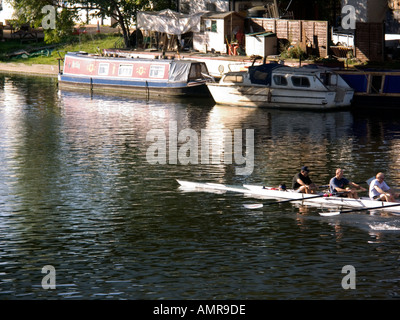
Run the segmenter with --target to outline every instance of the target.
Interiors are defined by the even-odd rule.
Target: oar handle
[[[329,194],[323,193],[325,194],[320,194],[313,196],[304,197],[305,194],[301,194],[304,195],[300,198],[291,199],[274,202],[266,204],[267,205],[271,205],[284,203],[296,201],[305,201],[316,198],[327,197],[331,196],[331,194]],[[335,193],[338,194],[342,194],[342,192],[338,192],[340,193]]]

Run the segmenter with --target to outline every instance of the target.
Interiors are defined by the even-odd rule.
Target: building
[[[342,0],[342,7],[349,5],[353,6],[355,9],[355,17],[357,22],[370,23],[382,23],[386,17],[386,13],[389,9],[387,0]]]
[[[216,13],[211,12],[202,16],[200,24],[200,32],[193,33],[193,49],[205,52],[213,51],[225,54],[229,51],[229,45],[233,42],[237,42],[241,40],[237,38],[240,34],[244,36],[244,21],[245,17],[238,13],[230,10],[230,12]]]
[[[6,24],[6,20],[9,20],[13,18],[13,15],[14,11],[11,5],[8,1],[0,0],[0,25],[2,22],[4,26]]]

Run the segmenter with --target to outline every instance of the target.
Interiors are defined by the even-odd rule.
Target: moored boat
[[[209,190],[228,191],[242,193],[252,197],[258,197],[272,199],[287,199],[318,204],[322,206],[333,206],[357,208],[377,208],[392,212],[400,212],[400,202],[388,202],[372,200],[369,198],[363,197],[359,199],[355,199],[344,197],[333,196],[324,193],[314,194],[307,194],[295,192],[291,190],[282,191],[277,188],[254,185],[246,185],[235,187],[212,183],[202,183],[179,180],[177,180],[181,187],[187,190],[201,190],[205,191]]]
[[[337,72],[347,83],[350,87],[354,89],[354,97],[353,102],[354,106],[379,108],[383,107],[398,108],[400,104],[400,70],[394,70],[360,69],[358,70],[338,70]]]
[[[132,59],[107,57],[78,53],[69,53],[65,55],[63,72],[60,72],[58,78],[60,87],[63,88],[71,87],[92,90],[118,92],[131,92],[137,94],[142,94],[148,97],[153,96],[182,96],[193,95],[208,96],[209,92],[206,86],[206,82],[214,80],[209,75],[206,65],[201,62],[189,60],[161,59],[146,59],[136,58]]]
[[[279,64],[272,63],[256,66],[252,66],[246,71],[229,72],[223,75],[219,83],[206,83],[216,103],[240,106],[301,109],[320,110],[324,110],[347,107],[351,105],[354,91],[338,74],[327,68],[322,68],[314,66],[307,66],[299,68],[288,67]]]

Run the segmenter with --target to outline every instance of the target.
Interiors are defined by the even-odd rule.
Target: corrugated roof
[[[228,12],[220,12],[222,13],[216,12],[210,12],[206,13],[202,16],[203,18],[214,19],[224,19],[229,16],[233,14],[234,14],[244,19],[244,17],[238,13],[234,11],[230,11]]]

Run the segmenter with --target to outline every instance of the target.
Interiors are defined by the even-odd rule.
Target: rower
[[[376,175],[376,179],[372,180],[370,184],[369,193],[371,199],[380,201],[395,202],[395,197],[399,197],[399,194],[394,193],[390,187],[388,186],[384,180],[385,178],[384,173],[380,172]]]
[[[316,191],[317,187],[312,181],[309,176],[309,170],[307,166],[303,166],[300,171],[300,172],[296,174],[293,178],[292,187],[295,191],[295,192],[306,193],[308,194],[317,192]]]
[[[352,182],[347,179],[343,177],[344,171],[343,169],[339,168],[337,168],[335,173],[335,177],[332,178],[329,183],[330,191],[333,195],[338,196],[347,197],[351,198],[358,199],[358,190],[356,190],[345,186],[351,186],[358,189],[362,191],[366,191],[366,189],[353,182]],[[337,194],[340,192],[342,194]]]

